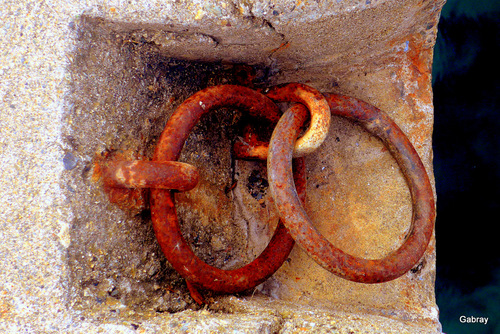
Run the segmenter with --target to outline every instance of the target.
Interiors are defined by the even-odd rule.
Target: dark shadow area
[[[435,51],[433,78],[435,116],[434,141],[434,165],[438,197],[436,229],[438,258],[436,290],[437,300],[440,310],[440,319],[445,333],[500,333],[500,253],[498,245],[497,225],[500,206],[500,118],[498,105],[499,77],[498,55],[500,6],[494,4],[490,5],[471,3],[469,12],[465,1],[451,1],[445,6],[439,26],[439,33]],[[488,324],[466,322],[475,320],[471,318],[488,317]]]

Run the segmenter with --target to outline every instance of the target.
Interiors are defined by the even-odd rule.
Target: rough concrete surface
[[[106,154],[116,154],[129,159],[149,159],[167,118],[187,96],[207,86],[228,83],[264,87],[283,82],[303,82],[323,91],[353,96],[385,110],[406,133],[420,155],[432,180],[432,93],[430,83],[432,53],[442,1],[309,1],[305,0],[235,1],[3,1],[0,7],[0,141],[1,145],[0,248],[0,331],[40,333],[186,333],[231,332],[254,333],[436,333],[441,331],[434,297],[435,251],[433,239],[421,262],[403,277],[387,283],[368,285],[346,281],[323,270],[297,246],[279,271],[255,290],[233,296],[216,296],[204,291],[211,305],[200,307],[191,298],[182,278],[171,268],[157,245],[147,207],[124,210],[109,202],[100,182],[96,162]],[[201,183],[193,190],[176,196],[183,234],[198,255],[208,263],[224,269],[235,268],[254,259],[267,244],[278,218],[268,189],[265,162],[234,160],[230,151],[249,119],[238,110],[222,109],[203,118],[186,143],[180,160],[194,164],[201,172]],[[318,151],[307,157],[308,195],[306,209],[319,230],[334,244],[355,256],[380,258],[401,244],[411,219],[411,200],[398,166],[380,142],[349,121],[333,117],[329,137]]]

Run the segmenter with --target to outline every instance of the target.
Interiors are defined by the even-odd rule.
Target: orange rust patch
[[[417,122],[419,123],[415,123],[414,127],[412,127],[408,134],[408,136],[413,139],[412,140],[414,147],[418,150],[420,150],[426,141],[431,137],[432,127],[427,124],[427,122]]]
[[[7,297],[7,291],[2,291],[2,299],[0,299],[0,318],[7,319],[11,313],[12,307],[11,303],[6,299]]]
[[[404,55],[407,59],[410,65],[409,68],[411,72],[411,81],[417,82],[418,88],[415,92],[411,92],[407,95],[413,99],[417,99],[427,104],[432,104],[432,97],[431,90],[426,88],[428,88],[430,84],[431,64],[432,63],[428,60],[433,58],[428,54],[432,52],[432,49],[423,47],[424,43],[424,40],[413,35],[408,37],[408,48],[406,52],[403,51]]]
[[[273,53],[287,49],[290,45],[290,42],[283,42],[279,47],[272,50],[271,49],[271,53]]]

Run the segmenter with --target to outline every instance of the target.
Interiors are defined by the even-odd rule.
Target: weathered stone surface
[[[0,221],[2,268],[0,272],[0,330],[10,332],[193,332],[226,331],[291,333],[298,330],[341,333],[363,330],[370,332],[416,333],[440,331],[434,297],[435,251],[433,240],[421,263],[403,277],[389,283],[367,285],[345,281],[320,268],[297,246],[280,271],[256,290],[237,297],[217,297],[208,309],[200,310],[191,299],[181,278],[167,263],[156,242],[147,211],[125,212],[107,201],[93,164],[105,151],[131,158],[149,158],[168,116],[189,95],[206,86],[223,83],[249,84],[247,74],[252,71],[256,86],[295,81],[306,83],[325,92],[335,92],[362,99],[387,112],[410,138],[432,177],[432,95],[430,81],[432,50],[442,1],[204,1],[92,2],[67,0],[62,2],[7,2],[2,6],[1,108],[2,188]],[[333,118],[329,137],[320,150],[307,157],[308,185],[307,211],[319,229],[334,244],[353,255],[374,258],[383,256],[400,245],[411,220],[411,204],[406,184],[394,160],[379,141],[345,119]],[[202,260],[222,268],[235,268],[251,260],[264,248],[276,224],[277,215],[268,189],[264,163],[234,160],[229,151],[248,119],[238,111],[225,109],[203,118],[186,144],[181,159],[199,167],[202,181],[193,191],[176,196],[184,234]]]

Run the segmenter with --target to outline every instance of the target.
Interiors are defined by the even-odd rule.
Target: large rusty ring
[[[178,272],[186,279],[190,288],[194,286],[225,293],[233,293],[250,289],[263,282],[275,272],[287,258],[295,243],[284,226],[280,221],[268,246],[254,261],[240,268],[233,270],[222,270],[209,265],[197,257],[186,242],[181,233],[178,222],[175,206],[174,192],[169,190],[154,188],[151,191],[151,211],[154,230],[158,241],[167,259],[174,268]],[[178,159],[182,148],[189,134],[202,115],[219,107],[237,107],[245,109],[255,116],[263,116],[272,121],[277,121],[279,117],[279,111],[275,103],[264,95],[260,93],[245,87],[228,85],[207,88],[196,93],[183,102],[174,112],[161,135],[154,154],[153,161],[173,161]],[[303,159],[297,159],[296,166],[296,182],[300,193],[305,194],[305,171]]]
[[[365,259],[352,256],[335,247],[314,228],[297,195],[291,176],[291,165],[292,151],[300,126],[296,120],[300,115],[289,110],[283,115],[275,129],[270,144],[268,160],[268,175],[270,187],[281,218],[296,242],[319,264],[334,274],[352,281],[367,283],[385,282],[401,276],[411,269],[422,257],[432,236],[435,216],[435,204],[432,188],[424,166],[414,148],[399,127],[382,111],[362,101],[348,97],[329,94],[325,95],[333,115],[343,116],[359,123],[370,133],[379,137],[398,163],[405,178],[411,194],[413,210],[411,228],[403,244],[397,249],[382,259]]]

